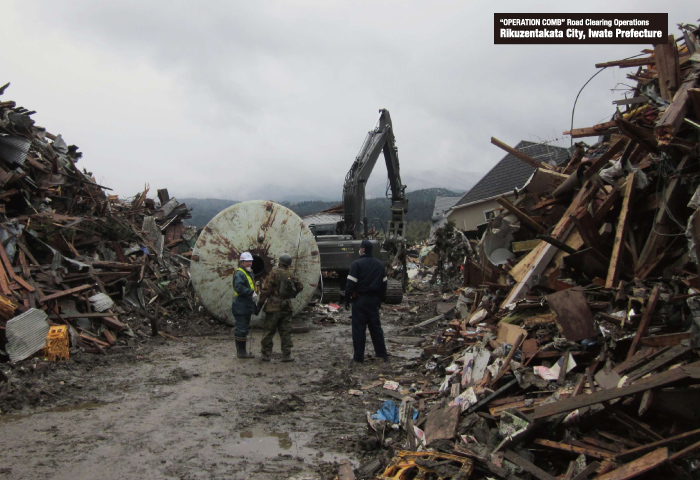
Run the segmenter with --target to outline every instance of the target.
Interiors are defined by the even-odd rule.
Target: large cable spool
[[[279,256],[284,253],[291,255],[293,260],[290,270],[297,275],[304,286],[303,290],[292,301],[294,315],[302,310],[311,299],[317,287],[320,276],[320,256],[313,234],[297,215],[289,209],[274,202],[254,200],[236,204],[217,214],[203,229],[193,251],[190,271],[194,288],[205,308],[215,317],[231,325],[235,323],[231,311],[233,296],[232,278],[241,253],[247,251],[253,255],[253,269],[256,284],[260,285],[277,264]],[[255,320],[259,323],[262,312]]]

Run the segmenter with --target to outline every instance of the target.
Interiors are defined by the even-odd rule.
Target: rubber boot
[[[280,361],[283,362],[294,362],[294,358],[292,357],[290,353],[286,353],[288,354],[283,354],[283,356]]]
[[[266,362],[270,362],[271,360],[271,359],[270,355],[264,352],[262,352],[261,355],[261,361]]]
[[[236,340],[237,353],[237,357],[240,358],[254,358],[254,355],[246,350],[246,343],[248,343],[244,340]]]

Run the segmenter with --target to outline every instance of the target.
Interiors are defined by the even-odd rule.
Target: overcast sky
[[[0,100],[14,100],[35,113],[37,124],[79,146],[84,155],[78,165],[94,173],[96,180],[126,199],[150,184],[153,197],[157,188],[168,188],[171,196],[231,199],[279,199],[290,193],[340,199],[343,181],[368,130],[375,124],[379,107],[391,111],[403,179],[409,191],[433,186],[463,190],[476,181],[505,154],[489,142],[492,135],[513,146],[521,140],[569,145],[562,132],[569,129],[573,103],[578,91],[596,70],[593,64],[635,55],[650,45],[493,45],[493,12],[669,12],[669,33],[678,34],[676,23],[697,23],[700,12],[691,1],[486,2],[464,1],[241,1],[115,0],[108,2],[3,0],[0,4],[0,84],[12,83]],[[583,92],[576,109],[575,128],[607,121],[614,110],[611,101],[623,96],[628,70],[608,69],[596,77]],[[386,183],[386,170],[380,159],[368,188],[375,190]]]

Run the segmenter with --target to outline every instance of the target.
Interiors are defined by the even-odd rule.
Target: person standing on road
[[[240,255],[239,264],[239,268],[234,272],[233,281],[234,297],[232,307],[232,313],[235,319],[235,327],[234,334],[236,345],[238,358],[254,358],[253,354],[247,351],[247,337],[252,315],[255,311],[255,306],[258,300],[257,288],[254,282],[254,275],[252,270],[253,258],[249,252],[244,252]]]
[[[387,279],[385,267],[380,260],[372,256],[373,244],[366,239],[361,241],[360,258],[352,263],[347,279],[346,288],[344,296],[346,310],[348,310],[352,300],[352,334],[354,355],[352,361],[360,363],[364,361],[364,355],[366,339],[366,330],[369,329],[370,334],[376,356],[387,362],[389,361],[382,327],[380,321],[379,308],[387,288]]]
[[[289,268],[292,263],[292,257],[284,252],[279,258],[279,266],[268,275],[262,287],[260,302],[262,302],[265,314],[264,327],[264,334],[261,344],[261,361],[270,362],[273,346],[273,340],[275,333],[279,330],[282,354],[283,352],[282,362],[290,362],[295,360],[291,357],[291,350],[293,346],[291,335],[291,318],[293,309],[290,301],[303,289],[303,285],[299,279]]]

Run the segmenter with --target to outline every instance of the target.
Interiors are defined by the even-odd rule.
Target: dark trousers
[[[279,312],[268,312],[265,314],[264,329],[264,335],[261,342],[261,352],[265,355],[271,355],[273,348],[273,339],[276,332],[279,331],[282,355],[290,355],[293,344],[291,332],[291,318],[292,312]]]
[[[369,329],[370,334],[376,356],[383,359],[387,354],[383,331],[380,321],[379,308],[381,301],[380,296],[376,295],[360,295],[352,306],[352,332],[354,355],[353,359],[357,362],[363,362],[366,340],[366,330]]]
[[[234,315],[235,323],[234,336],[239,339],[243,340],[247,337],[250,323],[252,315],[248,314],[246,315]]]

